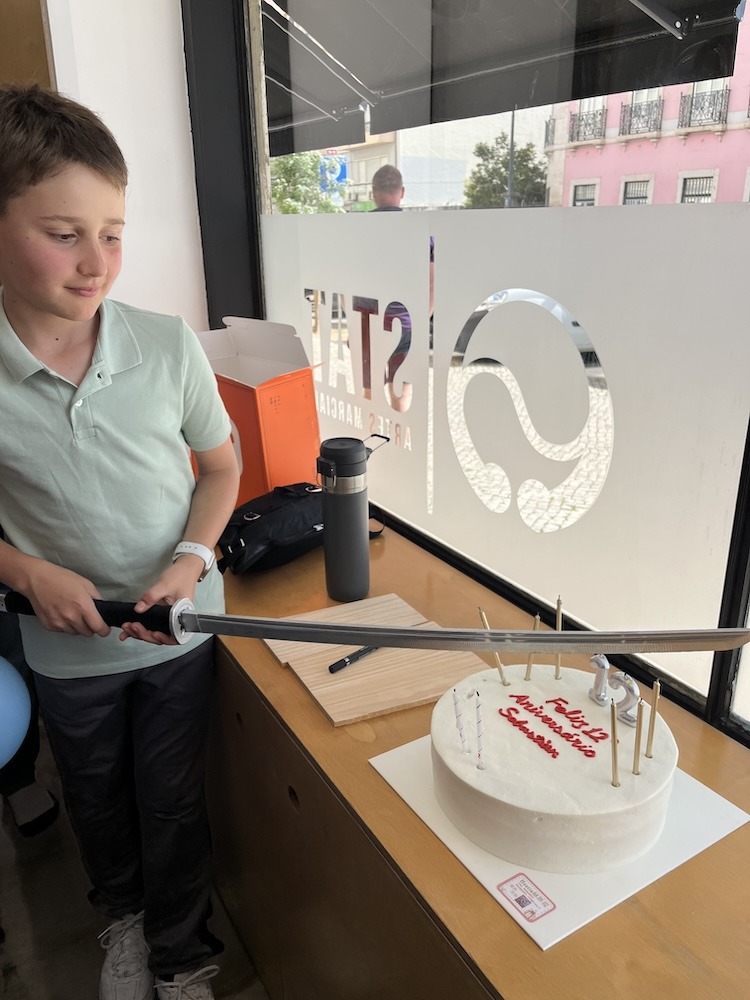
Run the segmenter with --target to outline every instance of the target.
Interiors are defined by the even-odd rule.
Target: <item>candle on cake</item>
[[[614,699],[612,699],[610,706],[611,742],[611,754],[612,776],[611,784],[615,787],[619,787],[618,758],[617,735],[617,714]]]
[[[533,661],[533,654],[530,653],[528,657],[525,675],[525,680],[530,682],[531,678]],[[540,623],[540,615],[537,614],[534,620],[533,631],[537,631]]]
[[[467,753],[469,749],[464,727],[462,710],[459,697],[455,688],[453,690],[453,698],[456,722],[457,727],[461,744],[462,753]]]
[[[483,726],[482,705],[479,691],[477,689],[476,694],[476,714],[477,736],[477,768],[483,770],[486,766],[483,760],[483,738],[484,730]]]
[[[639,699],[637,708],[636,727],[634,749],[633,770],[634,775],[640,775],[640,756],[642,736],[643,716],[643,708],[644,704],[643,699]]]
[[[510,682],[506,680],[501,659],[496,650],[493,654],[494,658],[502,684],[505,686],[509,686]],[[483,609],[478,607],[481,622],[485,630],[489,631],[490,628],[487,617]]]
[[[653,746],[658,704],[660,697],[660,682],[656,680],[653,686],[653,690],[646,748],[645,755],[649,759],[653,757]]]
[[[561,596],[558,595],[556,606],[556,631],[562,631],[562,605]],[[555,679],[560,679],[561,675],[561,653],[556,654],[555,667]]]

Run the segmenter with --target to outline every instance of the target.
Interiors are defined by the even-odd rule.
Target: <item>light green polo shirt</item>
[[[181,319],[148,312],[111,301],[103,302],[98,339],[90,368],[78,388],[41,363],[23,345],[10,326],[0,300],[0,521],[8,541],[21,551],[57,563],[93,581],[105,599],[136,601],[170,563],[174,546],[182,539],[195,483],[187,447],[201,452],[221,445],[230,434],[230,423],[218,393],[214,374],[196,336]],[[51,677],[95,676],[149,666],[184,653],[190,646],[156,646],[135,640],[119,641],[116,627],[107,638],[71,636],[44,630],[36,618],[20,615],[26,657],[33,670]],[[222,579],[215,566],[195,592],[198,610],[221,613],[224,609]]]

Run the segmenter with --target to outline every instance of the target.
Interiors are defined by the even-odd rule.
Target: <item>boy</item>
[[[156,987],[157,1000],[210,1000],[213,967],[204,964],[221,946],[209,933],[209,836],[202,794],[204,747],[212,672],[212,643],[193,640],[186,648],[134,621],[112,633],[96,610],[94,599],[137,600],[136,612],[188,596],[207,612],[223,610],[222,584],[213,561],[214,546],[235,505],[239,477],[226,415],[217,393],[215,378],[196,338],[180,319],[136,310],[105,298],[120,270],[127,168],[113,136],[93,113],[74,102],[38,88],[0,88],[0,386],[0,519],[7,541],[0,541],[0,579],[29,598],[38,617],[22,619],[25,655],[34,672],[41,710],[63,784],[66,804],[92,885],[91,902],[113,921],[101,937],[107,952],[100,980],[100,1000],[148,1000]],[[187,447],[193,450],[200,475],[193,479]]]

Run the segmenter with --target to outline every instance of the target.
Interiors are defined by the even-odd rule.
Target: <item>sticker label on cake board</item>
[[[555,904],[525,873],[520,872],[497,885],[498,892],[515,907],[527,921],[537,921],[557,908]]]

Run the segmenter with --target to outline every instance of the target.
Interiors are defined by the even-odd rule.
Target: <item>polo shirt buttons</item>
[[[74,405],[76,408],[80,408],[82,405],[84,400],[80,399],[74,403]]]

